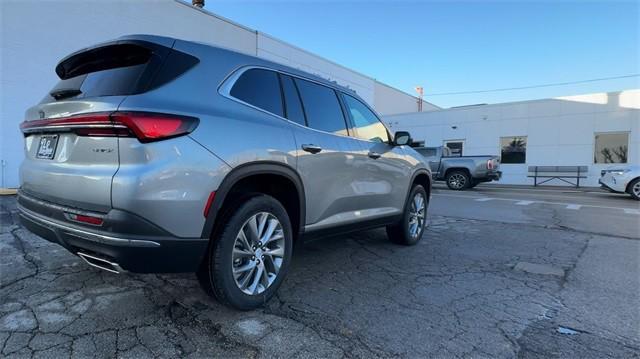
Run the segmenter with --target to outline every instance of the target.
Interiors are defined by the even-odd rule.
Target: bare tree
[[[613,148],[613,153],[615,154],[618,159],[617,163],[627,163],[627,157],[628,149],[626,145],[622,145],[624,146],[619,146],[617,149]]]

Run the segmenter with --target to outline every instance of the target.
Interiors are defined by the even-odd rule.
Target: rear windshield
[[[425,157],[435,157],[437,153],[436,149],[434,148],[424,148],[422,149],[418,149],[417,152],[418,152]]]
[[[136,43],[116,43],[91,49],[71,55],[60,62],[56,68],[56,72],[61,79],[49,93],[50,97],[56,100],[105,96],[121,96],[141,93],[160,86],[174,79],[198,63],[198,58],[162,46],[138,40]]]

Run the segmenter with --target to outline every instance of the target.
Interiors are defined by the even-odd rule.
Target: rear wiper
[[[65,98],[77,96],[83,92],[78,89],[58,89],[50,92],[50,95],[57,100],[60,100]]]

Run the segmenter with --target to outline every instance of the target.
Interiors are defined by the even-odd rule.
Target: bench
[[[588,170],[588,166],[529,166],[528,171],[528,178],[534,178],[534,186],[548,182],[554,179],[557,179],[576,187],[576,188],[580,186],[580,179],[587,178]],[[538,182],[538,178],[545,178],[545,180]],[[572,182],[566,179],[571,179],[575,180],[575,183]]]

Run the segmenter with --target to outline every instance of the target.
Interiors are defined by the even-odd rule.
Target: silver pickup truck
[[[441,181],[446,181],[447,186],[453,190],[463,190],[474,187],[478,184],[484,182],[496,181],[500,179],[502,174],[499,170],[500,160],[499,156],[452,156],[449,148],[442,146],[438,147],[419,147],[413,148],[423,156],[431,168],[433,179]]]

